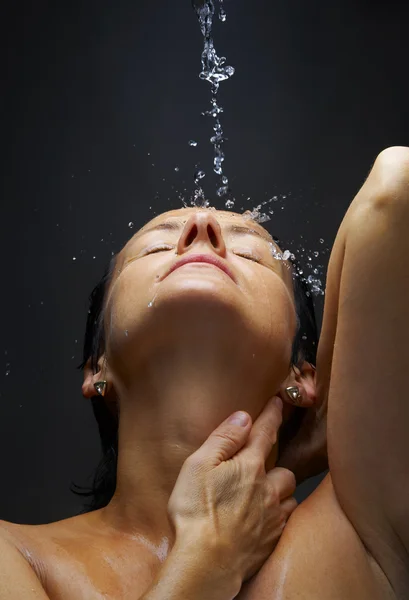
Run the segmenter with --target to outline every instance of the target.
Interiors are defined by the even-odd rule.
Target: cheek
[[[143,318],[145,313],[150,308],[148,307],[152,294],[152,277],[148,278],[148,274],[140,268],[134,268],[130,264],[116,281],[112,289],[105,313],[105,328],[107,341],[107,345],[114,343],[121,343],[124,337],[127,338]]]
[[[257,308],[259,322],[264,328],[268,353],[272,356],[276,366],[280,364],[285,371],[290,361],[296,326],[296,316],[292,300],[285,285],[277,276],[273,281],[269,278],[259,281],[254,290],[255,296],[253,306]]]
[[[277,326],[281,326],[291,338],[295,326],[296,320],[293,302],[287,287],[281,278],[277,275],[267,274],[266,276],[252,282],[256,302],[264,313],[263,317],[267,323],[268,321],[272,329],[276,330]]]

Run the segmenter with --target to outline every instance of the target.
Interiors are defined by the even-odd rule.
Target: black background
[[[1,299],[0,446],[1,475],[0,518],[21,523],[43,523],[69,517],[81,509],[81,501],[68,490],[71,481],[86,485],[99,459],[99,440],[90,405],[81,396],[81,375],[75,368],[80,362],[88,296],[110,258],[142,224],[160,212],[182,206],[181,195],[189,202],[196,163],[207,172],[203,187],[213,206],[225,208],[214,195],[216,180],[212,175],[211,122],[200,114],[209,108],[210,85],[198,78],[203,40],[190,0],[143,0],[47,2],[5,2],[0,16],[3,53],[1,108],[3,158],[2,163],[1,239],[2,261]],[[226,136],[224,169],[237,199],[235,209],[251,208],[274,195],[279,195],[268,229],[286,241],[286,249],[312,257],[323,284],[332,243],[346,210],[367,175],[379,151],[391,145],[408,145],[408,2],[285,0],[224,0],[228,21],[214,23],[215,48],[237,72],[220,86],[219,99],[225,110],[221,120]],[[322,319],[323,297],[316,297],[318,322]],[[304,485],[301,495],[309,492],[314,481]],[[198,148],[188,146],[191,139],[198,141]]]

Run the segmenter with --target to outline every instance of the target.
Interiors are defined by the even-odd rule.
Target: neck
[[[275,373],[270,364],[267,369],[248,347],[242,354],[226,361],[221,354],[212,353],[206,361],[202,352],[199,362],[193,350],[180,352],[173,350],[171,361],[167,351],[162,357],[156,352],[155,360],[143,365],[126,389],[120,389],[120,417],[118,443],[117,487],[113,499],[103,511],[105,521],[121,532],[138,534],[161,546],[168,542],[172,547],[174,540],[173,529],[167,515],[167,504],[184,462],[228,416],[237,410],[247,410],[254,422],[271,396],[277,393],[286,373]],[[277,449],[272,450],[269,468],[273,468]]]

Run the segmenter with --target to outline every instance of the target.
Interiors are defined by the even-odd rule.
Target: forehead
[[[198,212],[209,212],[214,215],[221,227],[228,224],[246,226],[259,232],[268,241],[274,242],[267,230],[261,226],[251,218],[245,217],[241,214],[228,211],[204,208],[189,207],[168,211],[157,216],[144,225],[127,243],[123,249],[124,251],[136,241],[145,231],[166,221],[179,221],[184,223],[194,214]]]

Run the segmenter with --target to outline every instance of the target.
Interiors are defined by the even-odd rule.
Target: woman
[[[102,307],[91,336],[85,346],[83,394],[108,411],[98,413],[102,439],[107,440],[105,471],[100,470],[92,512],[47,525],[26,526],[2,522],[0,598],[143,598],[147,600],[288,598],[370,600],[409,597],[408,441],[409,406],[403,391],[407,355],[409,280],[406,262],[409,251],[406,229],[409,218],[409,149],[391,148],[380,154],[366,183],[349,208],[338,233],[329,264],[323,325],[317,356],[317,370],[301,355],[294,357],[293,350],[297,332],[297,312],[291,272],[286,263],[274,257],[271,242],[263,228],[240,215],[203,209],[184,209],[160,215],[140,230],[116,257],[102,287],[97,288],[91,301]],[[306,414],[322,415],[328,403],[328,453],[330,472],[311,496],[294,510],[290,497],[294,490],[288,469],[275,469],[281,430],[288,426],[287,447],[302,437],[292,425],[294,409],[292,392]],[[290,518],[275,550],[271,552],[283,513],[269,494],[279,496]],[[114,421],[119,415],[116,475],[110,469],[109,445],[115,447]],[[250,421],[243,427],[226,421],[236,410],[246,411]],[[283,402],[283,413],[268,399],[279,394]],[[282,458],[288,465],[297,455],[286,449]]]

